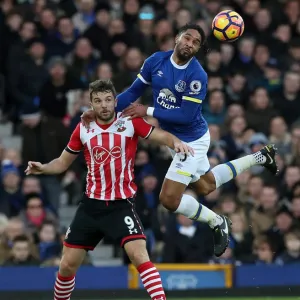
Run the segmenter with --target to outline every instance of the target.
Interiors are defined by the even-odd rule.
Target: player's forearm
[[[151,134],[149,138],[149,139],[154,141],[162,145],[168,146],[169,148],[174,149],[175,142],[176,143],[180,143],[180,140],[176,137],[170,133],[160,129],[156,128],[155,128]]]
[[[60,157],[53,160],[47,164],[44,164],[43,167],[43,174],[50,175],[60,174],[64,172],[68,169],[69,165],[67,164],[66,164]]]
[[[117,96],[117,104],[116,111],[120,112],[130,105],[132,103],[136,101],[143,93],[147,85],[140,80],[141,79],[136,79],[130,87],[125,91]]]

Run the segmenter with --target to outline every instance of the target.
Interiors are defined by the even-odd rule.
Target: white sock
[[[212,228],[213,228],[217,225],[221,224],[223,222],[222,218],[211,210],[206,207],[198,202],[195,198],[189,195],[185,194],[184,194],[179,205],[179,206],[175,212],[176,213],[181,214],[185,216],[190,219],[206,223]]]
[[[216,184],[216,188],[220,187],[220,186],[234,178],[238,175],[251,167],[255,165],[260,165],[264,163],[265,163],[266,159],[258,150],[256,153],[242,157],[238,159],[228,162],[227,163],[218,165],[211,170],[215,178]]]

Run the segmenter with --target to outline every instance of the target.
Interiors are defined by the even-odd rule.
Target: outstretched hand
[[[90,125],[90,123],[96,120],[96,116],[95,112],[91,109],[86,111],[81,115],[81,121],[84,127],[86,127],[88,129]]]
[[[129,117],[129,120],[131,120],[138,117],[142,117],[147,116],[147,107],[141,104],[138,104],[134,103],[129,106],[123,111],[122,116],[127,117]]]
[[[38,175],[43,173],[43,164],[39,163],[41,162],[36,162],[30,161],[28,163],[27,169],[26,167],[25,174],[28,175]]]
[[[175,142],[174,145],[174,149],[176,153],[180,153],[188,156],[191,154],[193,157],[194,155],[194,150],[193,148],[189,146],[185,143],[181,141],[179,142]]]

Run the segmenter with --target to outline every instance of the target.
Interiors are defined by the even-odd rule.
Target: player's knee
[[[130,248],[125,246],[125,249],[129,258],[133,265],[137,267],[142,264],[148,261],[149,261],[149,256],[146,248],[146,244],[144,240],[142,244],[140,240],[131,242]]]
[[[71,276],[75,274],[76,273],[79,266],[77,261],[74,259],[69,258],[65,256],[63,256],[61,260],[59,270],[60,268],[60,274],[64,274],[64,276]]]
[[[162,190],[159,196],[160,201],[163,206],[167,209],[174,212],[175,211],[176,211],[180,203],[182,195],[177,195],[171,190]]]
[[[214,183],[205,183],[202,187],[200,193],[205,196],[209,194],[213,191],[216,189],[214,188],[216,188]]]

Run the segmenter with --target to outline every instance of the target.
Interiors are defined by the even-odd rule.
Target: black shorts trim
[[[137,234],[139,235],[132,235],[125,237],[121,240],[121,244],[120,245],[121,247],[125,247],[123,246],[128,242],[135,240],[139,240],[141,239],[146,240],[146,236],[142,234]]]

